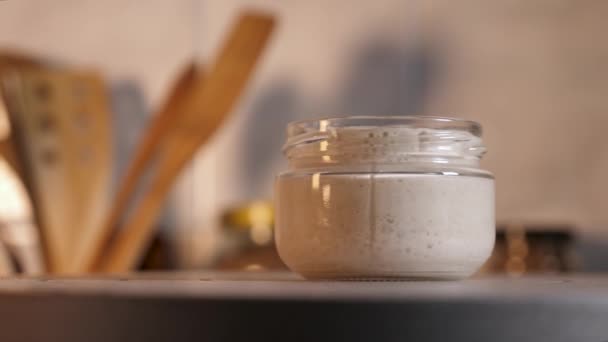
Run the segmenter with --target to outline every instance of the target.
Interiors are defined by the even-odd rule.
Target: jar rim
[[[468,132],[478,137],[482,137],[482,127],[478,122],[466,119],[451,117],[423,115],[408,115],[404,116],[353,116],[331,117],[293,121],[287,125],[287,139],[303,134],[317,132],[323,132],[331,128],[352,127],[402,127],[425,128],[444,130],[458,130]]]
[[[463,119],[432,116],[352,116],[323,119],[307,120],[290,123],[287,129],[287,139],[282,150],[293,168],[332,167],[350,165],[396,165],[400,167],[417,164],[432,164],[458,166],[477,167],[486,149],[481,140],[481,125],[476,122]]]

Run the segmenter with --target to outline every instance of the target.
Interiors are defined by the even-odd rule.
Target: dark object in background
[[[574,227],[565,225],[561,226],[554,225],[550,226],[511,224],[497,226],[496,244],[492,255],[481,270],[480,274],[495,273],[504,273],[514,276],[519,276],[525,274],[565,273],[575,271],[578,263],[573,247],[574,237]]]
[[[597,227],[597,233],[592,233],[579,236],[576,240],[574,246],[577,257],[580,258],[580,265],[577,264],[577,268],[576,271],[582,273],[608,273],[608,239],[606,236],[606,227]]]
[[[177,265],[171,253],[170,243],[164,233],[162,233],[160,227],[155,235],[140,264],[137,270],[151,271],[168,270],[175,270]]]

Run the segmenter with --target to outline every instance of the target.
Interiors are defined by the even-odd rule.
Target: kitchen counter
[[[287,273],[201,273],[195,274],[146,274],[120,278],[24,278],[0,280],[0,341],[185,341],[189,340],[212,341],[406,341],[608,341],[608,277],[570,276],[526,278],[486,278],[446,282],[307,282]]]

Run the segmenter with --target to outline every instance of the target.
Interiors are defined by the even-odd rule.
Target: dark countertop
[[[487,278],[445,282],[349,282],[303,281],[290,274],[258,273],[201,273],[197,274],[151,274],[122,278],[51,278],[0,279],[0,341],[239,341],[416,341],[608,341],[608,277],[570,276],[526,278]]]

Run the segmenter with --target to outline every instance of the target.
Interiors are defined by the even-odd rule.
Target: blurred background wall
[[[398,115],[421,114],[464,117],[482,122],[489,151],[483,165],[495,173],[497,180],[497,221],[548,224],[573,224],[585,233],[602,234],[608,225],[604,196],[608,188],[608,143],[604,137],[608,124],[608,42],[602,37],[607,28],[608,2],[593,0],[485,1],[363,0],[200,0],[94,1],[56,0],[52,1],[10,0],[0,2],[0,47],[47,57],[61,62],[96,67],[112,80],[114,87],[131,87],[142,102],[116,118],[122,149],[128,152],[152,107],[156,109],[178,69],[192,57],[208,64],[230,22],[244,6],[262,9],[278,14],[280,25],[251,86],[230,120],[202,151],[178,184],[172,202],[170,237],[181,247],[181,260],[186,265],[202,265],[211,255],[219,215],[225,208],[249,200],[271,198],[273,175],[286,167],[280,153],[285,123],[296,119],[348,115]]]

